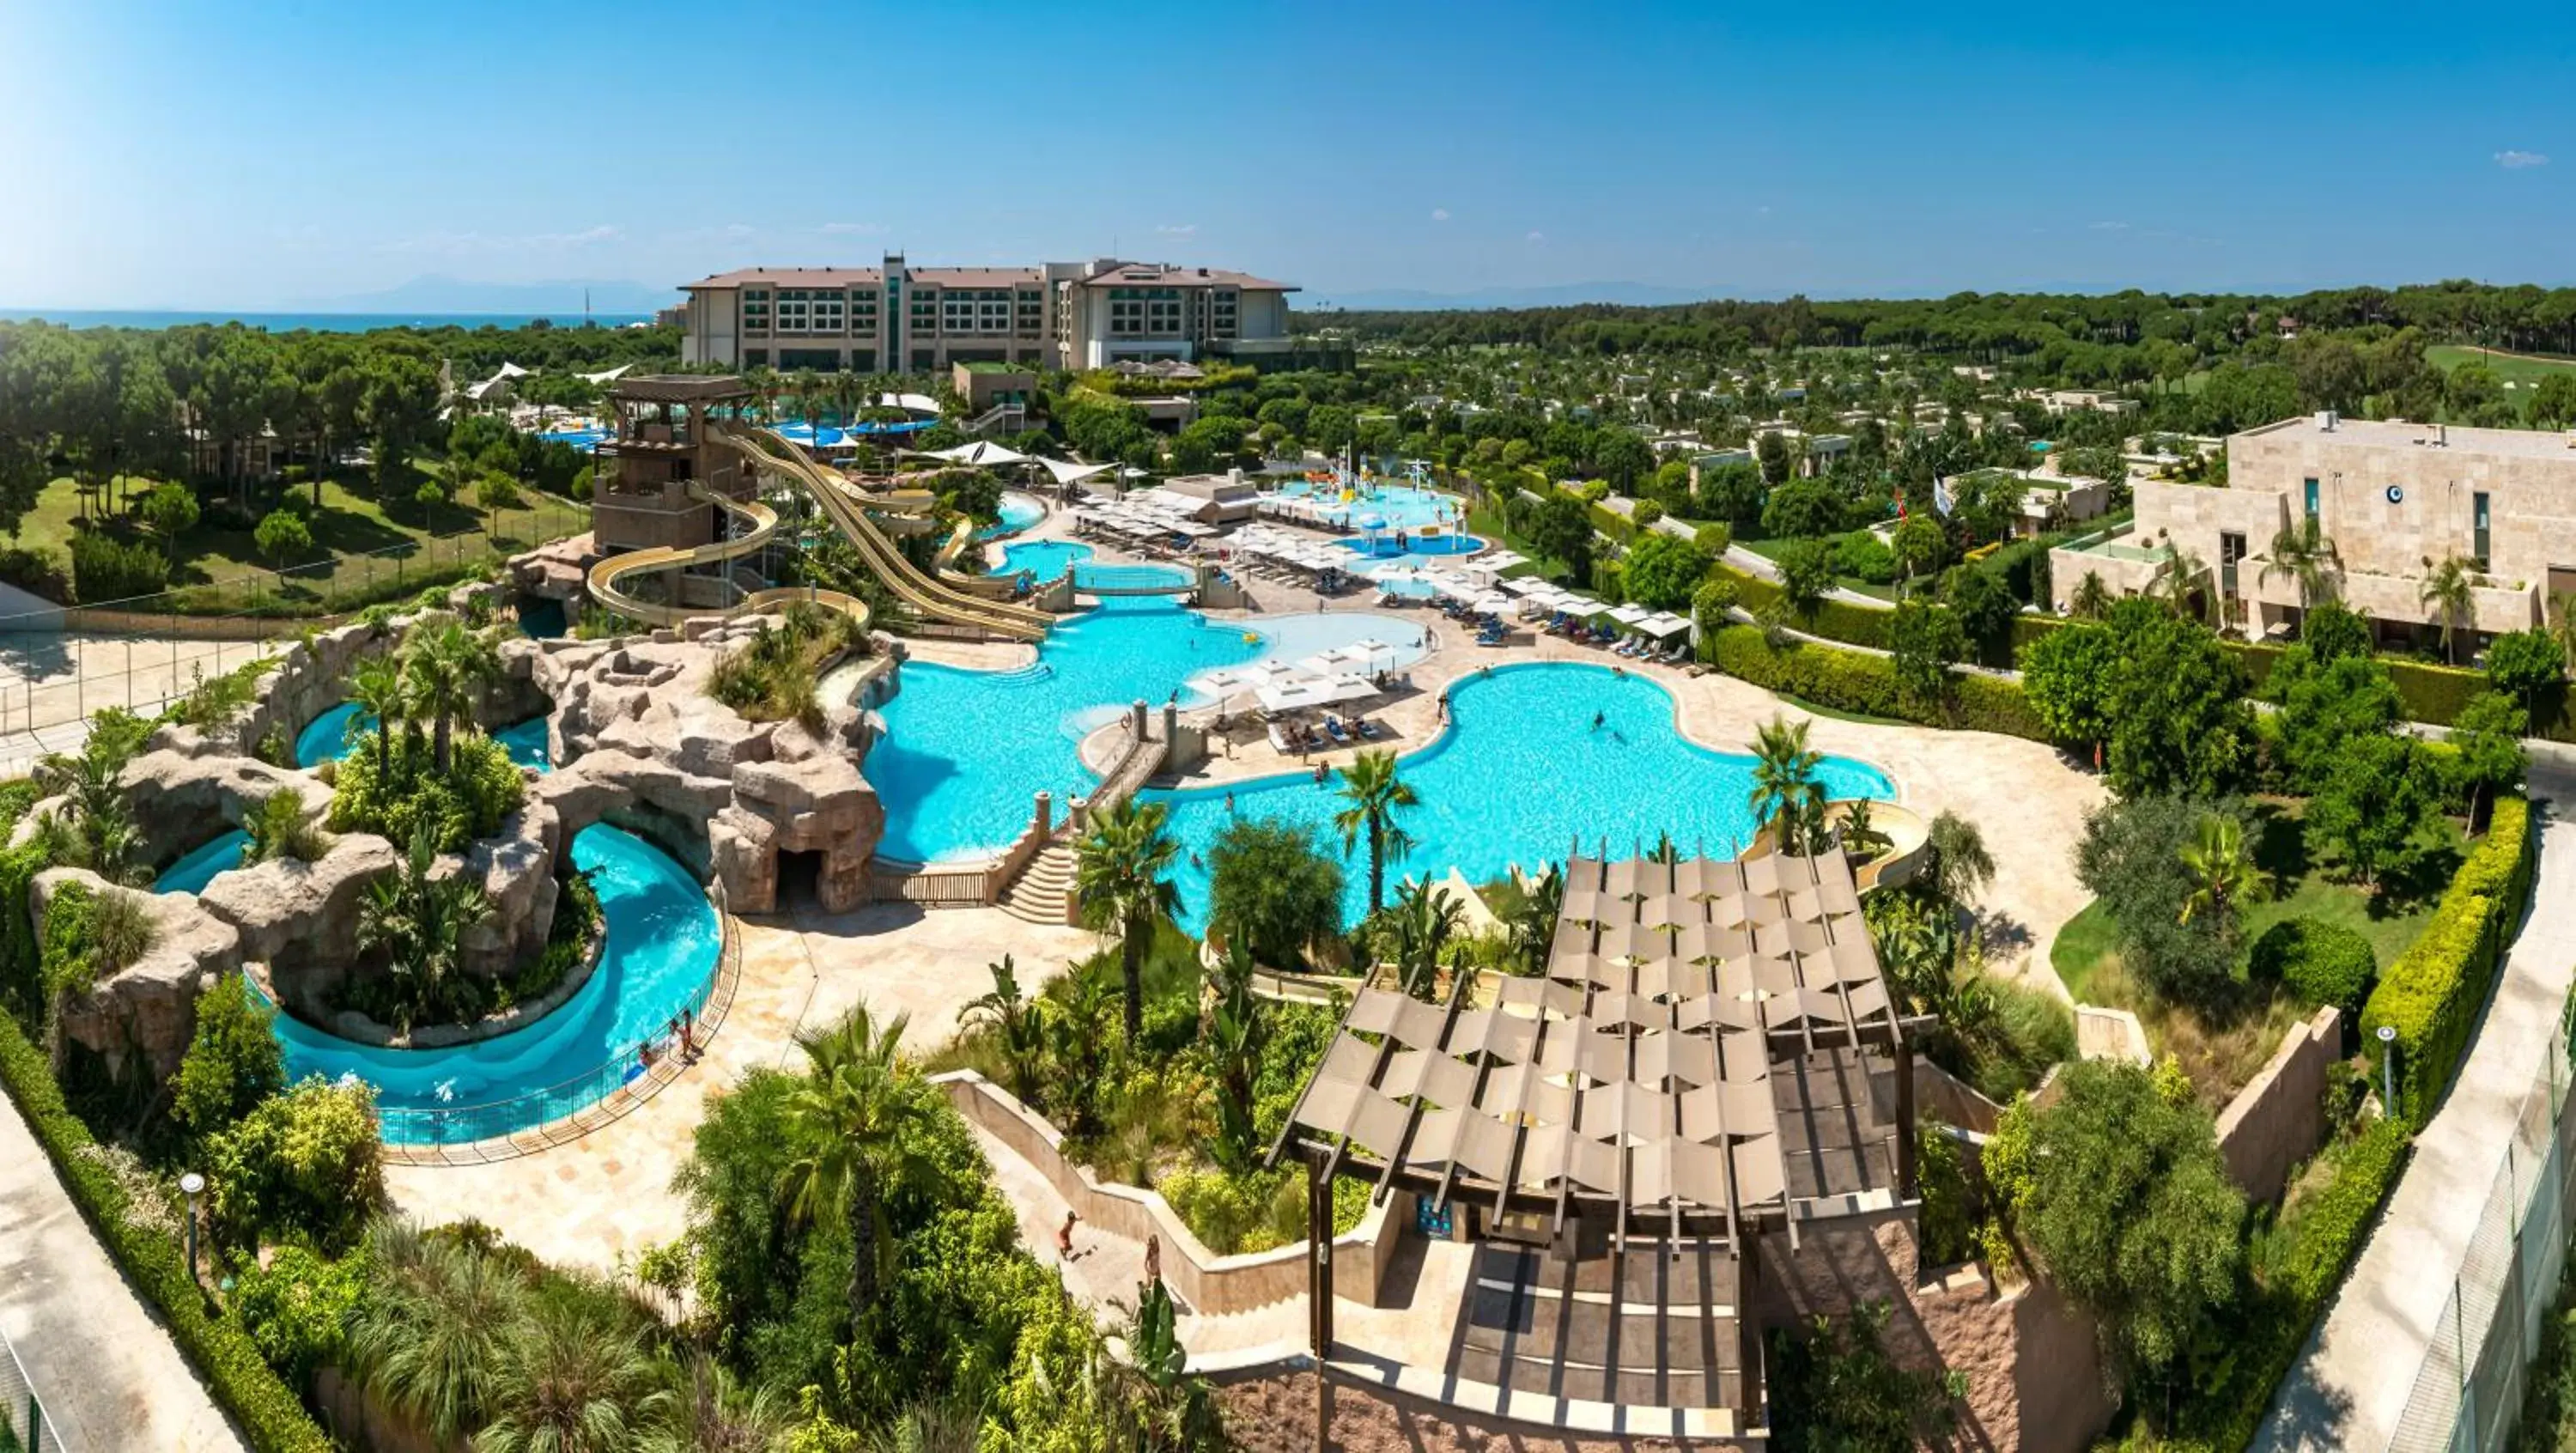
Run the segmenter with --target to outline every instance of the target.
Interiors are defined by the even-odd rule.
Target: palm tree
[[[798,1225],[810,1225],[825,1213],[847,1218],[855,1246],[847,1301],[854,1321],[877,1302],[879,1286],[894,1248],[884,1229],[883,1194],[889,1185],[901,1185],[920,1173],[921,1162],[906,1151],[911,1136],[934,1118],[925,1087],[900,1059],[900,1042],[909,1018],[899,1013],[880,1027],[863,1003],[834,1025],[800,1034],[797,1041],[808,1059],[808,1074],[788,1099],[787,1118],[804,1150],[781,1177],[780,1192],[788,1217]]]
[[[2297,587],[2299,608],[2304,612],[2314,599],[2326,595],[2342,568],[2338,547],[2323,532],[2317,515],[2305,515],[2298,525],[2285,525],[2274,535],[2257,579],[2266,583],[2277,575],[2291,579]]]
[[[1791,723],[1776,714],[1771,723],[1757,728],[1755,761],[1749,805],[1758,826],[1769,825],[1774,831],[1777,850],[1785,854],[1795,851],[1800,823],[1822,807],[1825,789],[1818,775],[1823,755],[1808,748],[1809,723]]]
[[[1218,956],[1207,975],[1214,1004],[1205,1041],[1215,1068],[1219,1133],[1213,1149],[1220,1164],[1236,1174],[1249,1174],[1256,1168],[1260,1152],[1256,1117],[1258,1076],[1272,1018],[1254,990],[1255,964],[1239,941]]]
[[[2419,604],[2434,613],[2442,627],[2445,658],[2456,665],[2455,641],[2459,630],[2474,623],[2475,605],[2473,590],[2477,576],[2475,563],[2455,554],[2437,564],[2428,556],[2422,562],[2427,574],[2419,588]]]
[[[2550,603],[2551,632],[2560,645],[2572,672],[2576,670],[2576,592],[2562,592],[2552,597]]]
[[[465,932],[486,919],[492,911],[483,884],[460,875],[435,880],[429,875],[437,857],[434,828],[425,820],[416,826],[398,873],[372,881],[361,905],[356,937],[361,951],[385,950],[393,971],[408,991],[400,1008],[404,1031],[421,1009],[444,1005],[450,980],[461,964]]]
[[[493,1399],[510,1332],[524,1317],[528,1286],[517,1269],[457,1240],[425,1238],[412,1223],[388,1218],[371,1223],[366,1238],[374,1271],[370,1295],[360,1299],[348,1332],[350,1362],[361,1381],[384,1404],[430,1431],[444,1445],[452,1445],[483,1422]]]
[[[1178,910],[1178,891],[1166,876],[1179,854],[1179,846],[1164,833],[1168,810],[1162,803],[1140,804],[1131,797],[1094,816],[1090,829],[1076,847],[1076,894],[1087,924],[1099,932],[1115,932],[1119,940],[1126,1034],[1131,1045],[1141,1034],[1144,958],[1157,926]]]
[[[405,642],[404,663],[414,710],[429,717],[433,724],[435,769],[443,774],[450,768],[452,727],[457,720],[469,720],[485,686],[500,676],[499,656],[489,636],[472,630],[455,617],[445,617],[422,622]]]
[[[715,1358],[698,1354],[677,1372],[658,1426],[640,1442],[641,1453],[770,1453],[793,1421],[793,1409],[766,1383],[746,1388]]]
[[[969,1028],[989,1028],[993,1033],[1012,1083],[1012,1092],[1026,1104],[1037,1104],[1044,1053],[1046,1026],[1042,1005],[1025,997],[1017,983],[1014,961],[1008,953],[1001,961],[987,965],[995,988],[966,1004],[960,1023]]]
[[[2216,603],[2210,593],[2200,588],[2199,581],[2209,573],[2206,563],[2191,551],[2176,545],[2169,548],[2168,569],[2154,583],[2153,589],[2176,614],[2210,624]]]
[[[1395,821],[1395,814],[1419,804],[1413,789],[1399,778],[1395,753],[1390,749],[1360,752],[1340,773],[1341,785],[1337,795],[1348,805],[1336,812],[1333,821],[1342,838],[1346,855],[1365,837],[1369,854],[1369,912],[1374,914],[1384,906],[1384,877],[1387,861],[1408,854],[1415,842]]]
[[[1505,926],[1513,960],[1522,974],[1535,975],[1543,971],[1550,952],[1563,898],[1564,879],[1562,869],[1551,863],[1535,878],[1526,882],[1520,904],[1508,915]]]
[[[34,773],[40,793],[66,799],[52,821],[59,829],[59,856],[77,866],[85,866],[112,882],[140,886],[152,877],[147,866],[135,861],[142,842],[133,824],[121,780],[126,754],[98,735],[76,753],[49,753],[38,761]]]
[[[1928,826],[1926,844],[1929,851],[1924,876],[1935,896],[1955,910],[1964,909],[1995,876],[1995,864],[1975,824],[1945,809]]]
[[[635,1446],[637,1432],[671,1400],[668,1392],[655,1388],[657,1364],[630,1329],[620,1326],[591,1299],[549,1298],[537,1301],[533,1314],[505,1344],[493,1385],[491,1422],[473,1435],[475,1453],[624,1453]]]
[[[1432,999],[1441,957],[1464,923],[1464,907],[1444,888],[1419,878],[1401,884],[1393,915],[1397,966],[1406,992],[1419,999]]]
[[[2201,817],[2194,842],[2179,850],[2179,858],[2192,887],[2181,909],[2180,921],[2188,925],[2196,914],[2216,917],[2224,929],[2239,906],[2261,899],[2263,888],[2262,876],[2247,850],[2240,823],[2231,815],[2213,812]]]
[[[349,699],[357,705],[361,716],[372,717],[376,723],[378,776],[388,779],[392,767],[390,742],[393,723],[408,719],[412,701],[406,674],[399,664],[387,656],[372,656],[360,662],[352,672],[348,685]],[[356,717],[351,718],[350,727],[356,728]]]
[[[2098,619],[2107,612],[2109,605],[2108,591],[2098,572],[2087,570],[2070,598],[2070,613],[2076,618],[2089,620]]]

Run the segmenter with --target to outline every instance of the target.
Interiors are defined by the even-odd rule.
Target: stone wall
[[[2342,1031],[2338,1009],[2328,1005],[2291,1030],[2261,1072],[2230,1103],[2216,1121],[2219,1148],[2232,1179],[2255,1201],[2275,1201],[2283,1192],[2291,1170],[2317,1152],[2325,1131],[2324,1095],[2328,1077],[2341,1055]]]
[[[84,868],[50,868],[38,874],[32,886],[30,907],[37,942],[45,941],[48,914],[67,886],[80,885],[95,899],[119,893],[139,902],[155,928],[154,944],[137,962],[101,979],[88,993],[66,996],[57,1015],[53,1047],[56,1072],[63,1070],[68,1049],[75,1044],[97,1054],[119,1078],[138,1065],[155,1084],[175,1074],[193,1036],[195,1003],[219,974],[237,972],[243,962],[239,936],[186,895],[158,895],[112,886]]]

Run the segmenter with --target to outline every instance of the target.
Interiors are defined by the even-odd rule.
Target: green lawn
[[[337,605],[356,596],[384,599],[432,571],[451,573],[492,552],[511,552],[586,527],[588,508],[556,497],[522,492],[528,506],[489,517],[466,501],[446,503],[425,513],[408,495],[435,465],[423,456],[396,486],[398,497],[388,507],[361,477],[333,477],[323,482],[320,511],[310,516],[315,543],[314,556],[291,566],[291,579],[281,582],[257,548],[253,531],[214,509],[211,495],[200,524],[180,536],[171,587],[182,599],[176,608],[201,614],[280,603],[300,612]],[[85,513],[76,481],[64,477],[49,484],[20,525],[16,544],[46,550],[68,571],[70,543]],[[285,486],[255,486],[254,509],[275,507]],[[90,521],[103,517],[100,497],[86,503]],[[292,486],[299,499],[310,502],[311,484]],[[140,502],[141,488],[130,495],[129,507]]]
[[[2277,891],[2245,912],[2243,939],[2249,945],[2274,924],[2293,917],[2311,917],[2353,929],[2370,942],[2382,971],[2414,941],[2462,858],[2465,839],[2457,823],[2445,817],[2428,833],[2426,859],[2412,880],[2377,896],[2340,877],[2340,859],[2307,846],[2301,824],[2302,803],[2269,801],[2257,805],[2263,821],[2254,855]],[[2075,998],[2084,1002],[2097,972],[2116,958],[2114,926],[2098,902],[2090,904],[2061,927],[2051,949],[2052,966]]]
[[[2534,387],[2540,379],[2554,373],[2576,372],[2576,359],[2563,359],[2499,352],[2459,345],[2435,345],[2425,349],[2426,361],[2446,374],[2465,362],[2476,361],[2483,363],[2502,381],[2516,385],[2515,392],[2522,392]]]

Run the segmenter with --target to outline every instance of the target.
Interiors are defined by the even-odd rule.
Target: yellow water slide
[[[1044,638],[1053,621],[1045,612],[983,598],[945,583],[915,566],[867,513],[873,508],[917,516],[936,505],[928,492],[910,491],[876,495],[861,490],[836,472],[809,460],[797,446],[771,429],[737,426],[710,432],[710,437],[735,449],[754,467],[786,478],[809,493],[889,590],[924,619],[972,627],[1003,638],[1033,641]]]
[[[780,524],[776,512],[765,504],[737,502],[693,484],[689,494],[752,526],[745,534],[690,549],[659,547],[620,554],[597,562],[587,575],[592,598],[619,614],[656,626],[673,625],[693,617],[727,617],[776,611],[791,603],[803,602],[844,612],[863,630],[870,622],[867,604],[841,592],[800,587],[784,587],[751,592],[727,607],[707,608],[643,601],[622,590],[618,582],[625,576],[683,569],[692,565],[720,563],[755,552],[768,543]]]

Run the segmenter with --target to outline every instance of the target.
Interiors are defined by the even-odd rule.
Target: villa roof
[[[1730,860],[1571,859],[1544,976],[1483,978],[1492,1002],[1468,1008],[1467,978],[1446,1006],[1364,987],[1296,1106],[1285,1138],[1343,1168],[1447,1202],[1454,1193],[1492,1201],[1496,1211],[1616,1210],[1623,1227],[1641,1219],[1732,1237],[1753,1221],[1778,1224],[1820,1197],[1867,1197],[1894,1184],[1893,1128],[1876,1109],[1860,1047],[1900,1047],[1904,1028],[1879,967],[1848,864],[1839,853]]]

